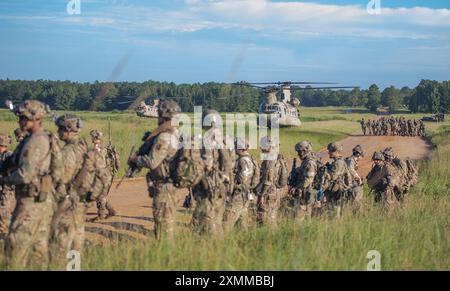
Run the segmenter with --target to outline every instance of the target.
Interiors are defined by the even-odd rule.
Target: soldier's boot
[[[106,207],[108,211],[108,217],[113,217],[117,215],[117,212],[116,211],[108,201],[106,204]]]
[[[16,207],[12,217],[8,235],[5,242],[5,255],[8,268],[22,270],[29,268],[47,270],[49,258],[48,246],[48,242],[51,222],[53,214],[53,206],[50,198],[43,202],[37,203],[33,197],[22,197],[18,199]]]

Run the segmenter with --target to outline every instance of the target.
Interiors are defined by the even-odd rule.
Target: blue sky
[[[158,0],[154,1],[132,0],[81,0],[81,15],[69,15],[66,10],[67,0],[40,1],[36,0],[1,0],[0,5],[0,78],[36,80],[41,79],[83,81],[133,81],[156,80],[180,83],[209,82],[298,80],[307,81],[332,81],[347,85],[357,85],[364,88],[375,82],[381,86],[415,86],[422,79],[450,80],[450,1],[446,0],[381,0],[381,13],[377,15],[369,14],[366,9],[369,0],[332,1],[328,0],[295,1],[281,0]],[[116,76],[112,72],[120,62],[125,64]]]

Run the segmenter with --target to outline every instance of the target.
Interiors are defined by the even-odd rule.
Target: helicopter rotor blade
[[[296,87],[289,89],[293,91],[302,90],[319,90],[324,89],[328,90],[337,89],[358,89],[361,87],[349,86],[338,86],[336,87],[308,87],[298,88],[300,87],[294,88]]]
[[[337,84],[339,83],[331,82],[313,82],[295,81],[287,81],[281,82],[283,81],[279,81],[277,82],[263,82],[249,83],[247,84],[254,85],[296,85],[294,84],[303,85],[318,85],[323,84],[328,85]]]

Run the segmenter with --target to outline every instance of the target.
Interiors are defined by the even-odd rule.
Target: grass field
[[[420,169],[420,180],[401,209],[387,215],[372,205],[372,197],[367,197],[367,207],[357,215],[344,215],[344,219],[337,221],[323,219],[297,224],[284,220],[277,229],[258,228],[243,232],[236,232],[223,237],[200,237],[187,232],[178,233],[175,243],[158,242],[150,238],[147,243],[137,242],[122,242],[103,247],[88,246],[82,257],[82,270],[365,270],[368,262],[366,256],[371,249],[381,252],[382,270],[450,270],[450,122],[443,124],[428,124],[428,137],[437,146],[430,159],[422,162]],[[305,139],[312,141],[316,150],[335,140],[340,140],[348,134],[359,130],[358,119],[374,117],[361,110],[346,114],[344,108],[307,108],[302,111],[303,127],[281,130],[281,152],[287,156],[293,156],[293,146],[297,141]],[[85,121],[84,138],[93,127],[107,132],[107,119],[111,118],[113,129],[113,140],[121,152],[123,163],[133,143],[138,145],[144,131],[155,128],[156,120],[142,119],[130,113],[87,113],[79,113]],[[1,111],[2,132],[10,132],[16,127],[15,118],[11,113]],[[409,118],[420,118],[419,114]]]

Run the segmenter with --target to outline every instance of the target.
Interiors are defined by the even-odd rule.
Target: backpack
[[[182,148],[178,150],[178,151],[174,159],[173,158],[171,169],[172,177],[175,187],[180,188],[191,188],[195,186],[200,182],[204,175],[204,163],[199,149],[190,149]]]
[[[60,181],[62,177],[64,168],[63,158],[62,155],[61,146],[58,139],[55,134],[51,133],[52,132],[47,132],[49,139],[49,144],[50,148],[49,153],[51,159],[50,164],[50,175],[52,178],[53,183],[56,183]]]
[[[278,170],[278,178],[275,184],[277,187],[278,188],[282,188],[286,187],[288,183],[289,173],[287,164],[284,159],[282,155],[278,155],[278,157],[276,163],[276,167]]]
[[[412,161],[410,160],[406,160],[407,170],[407,176],[409,183],[411,186],[415,186],[417,184],[418,180],[418,172],[416,167]]]
[[[107,147],[107,157],[108,163],[110,167],[113,174],[116,174],[118,171],[120,167],[120,154],[118,150],[117,150],[115,146],[110,145],[110,146]]]
[[[256,162],[252,156],[249,156],[249,158],[252,163],[254,167],[253,177],[252,175],[250,186],[252,190],[255,189],[258,185],[260,181],[260,167],[258,163]]]

